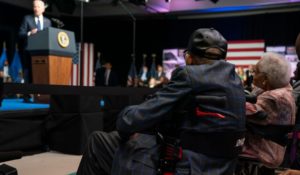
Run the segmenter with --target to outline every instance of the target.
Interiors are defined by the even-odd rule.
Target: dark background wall
[[[267,45],[294,45],[295,40],[297,35],[300,31],[300,25],[299,21],[300,15],[300,11],[297,12],[271,13],[256,15],[236,17],[227,17],[200,19],[191,19],[179,20],[176,16],[164,15],[152,15],[148,17],[137,17],[136,36],[136,61],[138,70],[142,62],[142,54],[145,53],[149,56],[146,63],[150,66],[151,62],[150,54],[155,53],[157,56],[156,63],[161,64],[162,49],[167,48],[185,48],[188,38],[192,31],[198,28],[205,27],[213,27],[220,31],[225,37],[228,40],[261,39],[265,39]],[[123,17],[101,17],[85,18],[84,23],[84,41],[95,43],[95,51],[103,53],[101,59],[111,61],[118,73],[123,84],[125,84],[130,63],[131,63],[132,41],[132,19],[128,16]],[[0,42],[6,41],[10,58],[14,51],[14,47],[17,42],[17,32],[23,16],[33,12],[21,8],[5,4],[0,4]],[[65,23],[64,29],[75,31],[77,41],[80,41],[80,18],[75,17],[55,16]],[[50,18],[51,16],[46,14]]]

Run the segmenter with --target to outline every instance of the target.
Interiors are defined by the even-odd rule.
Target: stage
[[[68,175],[75,172],[79,164],[80,159],[89,135],[93,132],[99,130],[108,132],[115,129],[115,122],[120,111],[127,106],[141,103],[150,94],[154,93],[157,89],[139,88],[111,87],[92,87],[72,86],[50,85],[39,85],[17,84],[10,83],[4,85],[4,94],[32,94],[49,95],[49,103],[39,103],[33,98],[31,103],[24,103],[22,98],[4,99],[0,108],[0,162],[5,163],[18,169],[20,175],[37,174],[46,175],[41,173],[45,164],[60,171],[54,174]],[[63,160],[67,164],[58,164]]]

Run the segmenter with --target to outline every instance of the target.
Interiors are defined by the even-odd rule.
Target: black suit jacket
[[[19,30],[19,35],[20,39],[24,41],[24,46],[26,49],[27,45],[28,32],[35,28],[37,28],[36,21],[35,23],[34,15],[27,15],[24,17]],[[43,19],[43,29],[45,29],[52,26],[51,22],[48,18],[44,16]]]
[[[36,22],[35,21],[33,13],[32,15],[27,15],[24,17],[18,32],[19,38],[19,48],[22,64],[23,69],[24,73],[25,82],[31,83],[31,59],[29,52],[28,53],[27,48],[28,32],[32,30],[33,29],[37,28]],[[43,19],[43,29],[45,29],[52,26],[50,25],[52,25],[50,20],[44,16]]]
[[[106,86],[105,84],[105,73],[106,69],[102,67],[102,68],[96,70],[96,74],[95,83],[96,86]],[[118,78],[117,74],[112,70],[111,69],[108,80],[108,84],[107,86],[117,86],[119,85]]]

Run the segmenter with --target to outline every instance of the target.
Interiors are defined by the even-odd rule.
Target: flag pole
[[[118,0],[118,2],[121,6],[128,14],[131,18],[133,23],[133,31],[132,46],[132,50],[133,58],[135,61],[136,55],[136,20],[135,16],[132,13],[124,4],[121,0]]]
[[[80,41],[82,45],[83,43],[83,32],[84,18],[84,3],[89,3],[89,0],[78,0],[80,3],[81,9],[80,13],[81,11],[80,16]]]
[[[78,0],[79,3],[80,1],[80,8],[81,6],[80,13],[80,40],[79,55],[82,55],[82,53],[81,53],[83,49],[80,49],[83,47],[84,39],[84,3],[89,3],[89,0]],[[80,77],[79,79],[79,83],[80,85],[83,80]],[[78,60],[81,62],[82,60],[83,59]],[[78,69],[81,69],[79,66]]]

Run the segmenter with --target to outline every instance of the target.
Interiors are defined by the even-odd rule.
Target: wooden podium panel
[[[60,85],[70,85],[71,77],[71,73],[72,59],[71,57],[63,56],[47,55],[45,56],[32,56],[32,69],[33,83],[36,84],[41,84]]]

